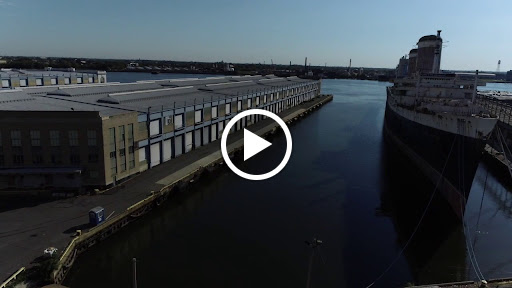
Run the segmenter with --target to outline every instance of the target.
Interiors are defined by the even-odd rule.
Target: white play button
[[[230,169],[239,176],[249,180],[264,180],[276,175],[285,167],[291,155],[292,149],[292,140],[290,131],[283,120],[275,114],[269,111],[261,109],[250,109],[237,114],[225,125],[221,138],[221,151],[223,159]],[[250,174],[243,171],[236,167],[231,160],[228,152],[227,139],[232,127],[244,117],[250,116],[252,115],[262,115],[272,119],[279,125],[284,133],[286,140],[286,151],[284,157],[277,167],[270,171],[262,174]],[[244,129],[244,137],[243,142],[244,148],[244,161],[245,161],[258,153],[272,145],[272,144],[251,131]],[[261,134],[268,133],[271,126],[264,127],[261,127],[256,133]]]
[[[271,143],[262,138],[257,135],[246,129],[244,129],[244,161],[245,161],[258,153],[272,145]]]

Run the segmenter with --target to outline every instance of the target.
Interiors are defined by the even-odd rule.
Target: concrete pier
[[[219,149],[220,143],[216,141],[181,156],[179,161],[167,162],[147,171],[112,189],[106,190],[96,196],[82,196],[4,212],[0,214],[3,220],[0,224],[0,253],[5,256],[0,260],[0,279],[4,279],[19,268],[28,265],[35,258],[42,255],[42,251],[49,246],[57,247],[61,253],[58,266],[54,276],[55,283],[60,283],[78,255],[97,243],[157,206],[168,198],[176,187],[183,187],[200,176],[203,171],[214,169],[224,163]],[[286,122],[295,121],[309,112],[332,100],[332,95],[324,95],[277,114]],[[113,216],[105,223],[92,229],[86,230],[89,208],[103,205],[107,215],[114,212]],[[277,124],[270,119],[266,119],[250,126],[255,133],[261,136],[273,132]],[[243,147],[243,133],[236,132],[231,137],[227,147],[231,154]],[[82,234],[76,237],[72,237],[77,230],[82,230]]]

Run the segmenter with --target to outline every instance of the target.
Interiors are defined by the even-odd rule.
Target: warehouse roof
[[[40,77],[47,76],[62,76],[66,77],[77,76],[81,76],[85,74],[91,74],[106,73],[103,71],[74,71],[52,70],[28,70],[18,69],[6,68],[2,68],[0,71],[0,78],[4,78],[19,77],[24,78],[28,76]]]
[[[0,90],[0,111],[97,111],[102,116],[121,114],[132,111],[139,112],[145,112],[152,107],[156,109],[162,109],[177,108],[210,101],[241,96],[251,93],[267,91],[275,87],[286,87],[297,83],[312,82],[312,80],[301,79],[297,77],[280,78],[272,75],[268,76],[241,76],[213,77],[201,79],[183,79],[140,81],[132,83],[115,83],[68,85],[64,86],[19,88],[10,90]]]

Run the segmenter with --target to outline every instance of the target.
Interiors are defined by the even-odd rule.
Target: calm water
[[[270,180],[252,182],[240,178],[226,169],[191,188],[188,192],[96,246],[77,260],[65,284],[74,288],[87,287],[131,287],[131,257],[138,258],[138,287],[263,287],[304,287],[306,283],[310,250],[303,241],[317,237],[325,242],[320,249],[323,260],[317,254],[313,261],[312,287],[365,287],[374,281],[397,256],[414,229],[433,188],[415,168],[384,140],[382,129],[384,115],[386,83],[346,80],[323,80],[323,93],[334,93],[334,101],[290,127],[294,143],[292,156],[286,168]],[[482,164],[475,178],[466,213],[470,235],[465,237],[461,226],[456,224],[446,202],[436,197],[413,241],[390,269],[373,287],[386,287],[404,285],[409,282],[422,283],[475,279],[466,248],[466,238],[474,248],[479,265],[486,278],[512,276],[512,252],[509,248],[512,238],[511,206],[512,196]],[[248,165],[265,166],[267,158],[282,157],[281,149],[268,149],[252,159]],[[108,81],[124,81],[125,74],[110,73]],[[156,75],[136,73],[139,80],[172,75]],[[284,146],[284,137],[280,135],[272,140],[275,147]]]
[[[485,86],[482,86],[477,89],[481,90],[495,90],[512,92],[512,84],[510,83],[489,83]]]

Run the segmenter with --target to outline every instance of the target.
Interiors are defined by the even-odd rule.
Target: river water
[[[456,221],[444,200],[436,196],[422,223],[405,250],[401,252],[413,232],[433,190],[432,185],[392,146],[385,141],[382,131],[385,106],[385,88],[389,83],[351,80],[323,80],[321,92],[334,94],[334,100],[290,127],[294,142],[292,155],[286,168],[273,178],[263,181],[250,181],[242,179],[226,169],[216,172],[214,176],[193,186],[190,190],[99,244],[80,256],[64,283],[74,288],[87,287],[131,287],[131,258],[137,257],[138,287],[305,287],[312,250],[303,242],[316,237],[324,242],[312,257],[311,287],[366,287],[377,279],[374,287],[395,287],[400,285],[478,279],[471,265],[473,250],[479,267],[486,279],[512,276],[512,251],[508,248],[512,240],[512,196],[494,174],[482,163],[477,172],[466,210],[467,233]],[[137,80],[185,77],[207,77],[203,75],[150,74],[146,73],[108,73],[109,81],[127,82]],[[250,165],[265,165],[267,159],[282,157],[281,149],[267,149],[253,158]],[[274,146],[284,145],[284,135],[278,135],[272,141]]]

